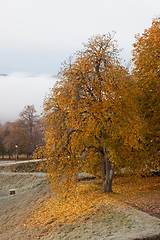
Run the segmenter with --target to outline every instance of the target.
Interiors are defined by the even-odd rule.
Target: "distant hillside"
[[[7,74],[0,74],[0,76],[7,76]]]

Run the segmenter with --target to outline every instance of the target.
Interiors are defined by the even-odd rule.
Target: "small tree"
[[[26,147],[28,140],[27,135],[25,131],[22,127],[22,123],[21,120],[18,120],[10,124],[8,130],[8,135],[7,133],[4,139],[4,143],[5,149],[9,156],[12,154],[16,153],[16,146],[18,146],[18,153],[21,154],[26,154]]]
[[[2,125],[0,123],[0,154],[2,157],[3,159],[5,151],[4,144],[4,130]]]
[[[93,36],[84,47],[82,51],[77,52],[74,60],[69,59],[69,62],[65,62],[58,76],[61,80],[54,86],[50,95],[45,101],[43,120],[44,125],[46,146],[45,151],[48,162],[48,179],[57,186],[64,187],[66,182],[67,190],[73,183],[76,175],[83,170],[93,173],[98,176],[102,173],[103,187],[103,192],[112,192],[112,182],[115,166],[117,171],[123,166],[135,172],[140,171],[144,163],[140,157],[142,151],[141,144],[142,139],[141,136],[142,124],[138,114],[138,109],[135,101],[134,94],[136,94],[136,84],[125,68],[121,66],[118,56],[119,52],[111,34],[104,35]]]
[[[29,105],[25,106],[23,111],[18,115],[20,115],[21,123],[21,127],[25,130],[27,137],[27,144],[26,149],[27,155],[31,155],[36,147],[37,143],[36,139],[37,140],[35,135],[39,119],[38,115],[36,113],[36,109],[35,111],[34,105]]]
[[[9,136],[10,134],[10,129],[12,125],[12,122],[6,122],[3,126],[3,131],[4,135],[3,142],[5,153],[6,154],[10,155],[9,156],[9,160],[10,158],[10,157],[14,152],[15,149],[13,148],[11,143],[10,140]]]

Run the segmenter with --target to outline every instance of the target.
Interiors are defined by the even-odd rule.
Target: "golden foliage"
[[[142,35],[136,35],[136,41],[134,45],[133,56],[134,67],[133,72],[138,84],[139,90],[139,102],[141,109],[141,113],[146,123],[145,137],[146,141],[146,150],[150,156],[150,160],[158,164],[159,155],[160,137],[160,113],[159,115],[160,109],[160,16],[152,20],[152,26],[148,29],[146,29]]]
[[[110,170],[107,166],[115,165],[117,172],[121,168],[128,168],[135,173],[140,173],[146,164],[146,162],[143,157],[143,134],[143,124],[139,116],[139,112],[136,100],[137,88],[135,82],[127,70],[121,64],[118,56],[119,52],[111,34],[106,35],[100,35],[92,37],[82,51],[77,52],[74,60],[69,59],[69,62],[65,62],[59,74],[60,81],[54,86],[49,96],[45,99],[44,108],[43,121],[45,133],[45,139],[46,145],[44,151],[45,156],[48,162],[48,179],[57,190],[61,188],[65,194],[70,188],[71,190],[78,173],[85,170],[100,177],[102,167],[101,163],[104,159],[105,167],[104,172],[107,178]]]
[[[160,183],[158,177],[146,178],[140,178],[136,179],[126,178],[121,178],[115,178],[114,183],[114,193],[102,193],[100,184],[99,180],[96,180],[88,182],[80,182],[77,187],[75,193],[70,195],[66,198],[57,199],[54,195],[51,196],[43,202],[40,205],[35,211],[27,222],[27,225],[29,228],[38,225],[44,228],[48,223],[52,226],[59,223],[64,224],[70,223],[74,221],[79,221],[84,218],[88,214],[93,214],[98,209],[102,206],[107,206],[110,211],[118,211],[119,207],[121,210],[129,207],[123,203],[136,206],[139,202],[142,210],[148,211],[147,204],[151,207],[154,202],[154,197],[159,193]],[[157,206],[155,213],[159,213],[159,207]],[[140,203],[140,198],[142,200]]]

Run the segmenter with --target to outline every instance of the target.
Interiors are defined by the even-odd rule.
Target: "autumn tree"
[[[5,152],[4,143],[4,130],[2,125],[0,123],[0,154],[2,157],[3,158]]]
[[[152,22],[152,26],[144,31],[142,35],[139,34],[135,36],[136,41],[134,45],[133,56],[133,60],[134,66],[133,73],[137,81],[139,89],[139,93],[138,97],[141,110],[141,114],[146,122],[145,139],[146,140],[145,145],[146,152],[148,152],[149,156],[150,163],[158,164],[160,149],[160,17],[156,17]]]
[[[5,154],[8,154],[9,156],[9,160],[10,158],[10,156],[14,153],[15,149],[16,148],[13,148],[11,143],[10,142],[9,138],[10,132],[10,128],[12,124],[12,122],[6,122],[3,126],[3,142],[4,150]]]
[[[39,117],[36,112],[34,105],[28,105],[24,107],[23,111],[19,114],[20,116],[21,123],[21,127],[25,130],[27,137],[27,148],[26,150],[28,155],[32,154],[34,150],[35,149],[37,144],[41,141],[41,136],[39,139],[38,135],[41,132],[37,130],[39,129],[39,130],[41,129],[37,126],[40,124],[40,120]]]
[[[26,149],[28,140],[27,137],[26,133],[24,129],[23,127],[22,129],[22,122],[19,120],[16,121],[9,124],[8,133],[5,137],[4,140],[4,144],[6,152],[9,156],[10,158],[10,155],[15,154],[16,150],[15,147],[17,144],[18,148],[18,153],[21,154],[26,154]]]
[[[37,114],[36,113],[36,109],[35,111],[34,105],[24,107],[24,109],[20,114],[20,119],[14,122],[10,122],[6,123],[2,126],[3,134],[3,142],[5,153],[9,155],[15,154],[15,147],[17,144],[18,148],[18,153],[21,154],[25,154],[28,156],[32,154],[36,147],[43,144],[43,135],[41,127],[41,120]],[[0,134],[1,132],[1,127],[0,129]]]
[[[111,33],[107,35],[97,35],[89,39],[83,50],[76,53],[73,59],[70,58],[69,61],[64,63],[58,75],[60,81],[54,86],[50,95],[44,102],[44,108],[43,121],[45,133],[45,142],[46,140],[45,154],[48,161],[48,179],[56,186],[64,187],[66,182],[66,190],[72,185],[78,173],[85,170],[98,176],[102,175],[103,187],[103,192],[112,192],[112,181],[114,173],[114,167],[117,172],[123,167],[130,171],[137,172],[143,168],[144,163],[140,157],[143,150],[141,144],[142,140],[141,133],[143,127],[140,119],[138,116],[138,110],[134,96],[136,93],[136,86],[134,81],[126,69],[121,66],[119,58],[119,51]]]

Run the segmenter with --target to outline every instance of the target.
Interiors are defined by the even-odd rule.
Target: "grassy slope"
[[[160,202],[160,186],[159,177],[153,177],[151,178],[143,178],[136,181],[132,179],[118,178],[114,180],[114,193],[108,194],[103,194],[101,190],[101,185],[98,180],[86,181],[79,183],[79,191],[75,197],[70,197],[64,201],[62,205],[55,201],[54,197],[52,197],[43,203],[36,212],[31,221],[35,226],[36,222],[41,232],[41,238],[46,239],[48,233],[51,231],[51,235],[47,239],[98,239],[132,239],[142,237],[151,236],[155,234],[160,234],[160,219],[154,218],[147,214],[132,208],[132,205],[137,203],[141,197],[145,196],[145,200],[141,204],[141,208],[145,211],[153,215],[159,216]],[[157,200],[157,206],[153,206],[154,202],[151,200],[151,196]],[[149,205],[151,210],[153,207],[157,211],[147,211]],[[53,231],[55,233],[52,237]]]
[[[16,196],[7,196],[0,199],[0,239],[6,240],[11,239],[65,239],[95,239],[99,240],[104,239],[131,239],[154,234],[160,234],[160,220],[140,211],[133,209],[132,206],[147,212],[153,216],[160,217],[160,199],[160,182],[159,177],[143,178],[138,180],[123,178],[115,178],[113,186],[114,193],[108,194],[103,194],[101,190],[101,184],[99,180],[84,181],[79,183],[79,190],[76,196],[72,196],[62,203],[57,201],[54,197],[52,193],[48,191],[49,188],[43,175],[28,174],[0,173],[0,190],[7,191],[11,188],[16,188]]]

